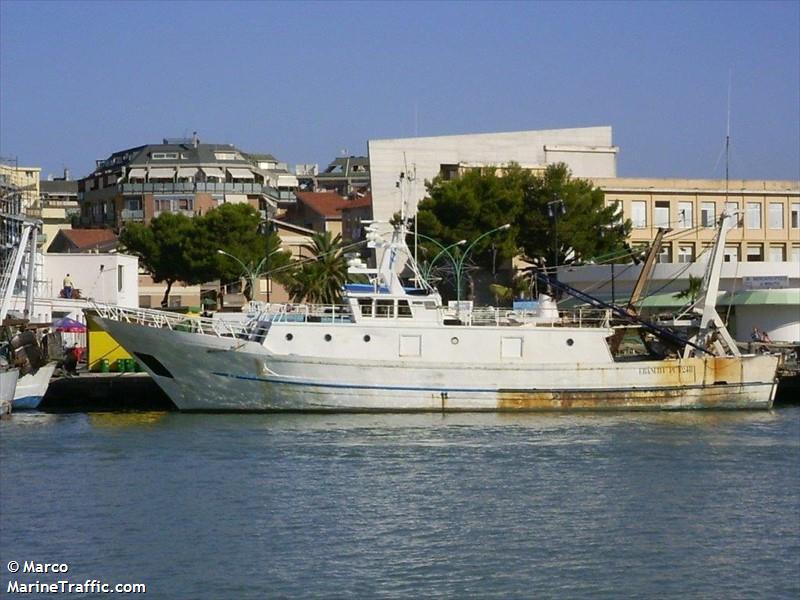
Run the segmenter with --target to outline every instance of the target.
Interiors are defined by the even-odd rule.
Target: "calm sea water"
[[[796,598],[800,595],[800,406],[770,412],[583,415],[190,415],[171,413],[46,415],[18,413],[0,425],[0,569],[4,596],[11,578],[21,582],[95,579],[110,583],[146,583],[148,598],[226,599],[311,598]],[[68,563],[68,575],[9,574],[7,564],[9,560]]]

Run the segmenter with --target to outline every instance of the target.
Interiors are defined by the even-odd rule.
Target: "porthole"
[[[371,340],[371,336],[369,335],[364,335],[363,338],[364,342],[369,342]]]
[[[290,341],[293,339],[293,335],[292,333],[288,333],[285,335],[285,339],[288,341]]]
[[[331,341],[332,337],[330,334],[326,334],[324,337],[325,341]]]
[[[459,343],[459,338],[457,337],[452,337],[450,341],[451,341],[451,344],[456,345]]]
[[[572,338],[568,338],[566,341],[566,342],[568,346],[572,346],[574,344],[574,340]]]

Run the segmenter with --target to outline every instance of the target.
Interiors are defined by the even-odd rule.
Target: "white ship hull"
[[[13,400],[16,386],[18,379],[18,369],[15,368],[11,369],[0,371],[0,402],[10,402]]]
[[[137,358],[179,409],[189,411],[439,411],[632,410],[720,409],[764,409],[772,406],[778,357],[766,356],[716,357],[618,362],[601,356],[595,360],[577,361],[553,357],[553,339],[574,337],[579,347],[583,335],[604,335],[602,330],[590,333],[567,329],[517,329],[523,344],[550,360],[525,360],[524,352],[519,360],[475,360],[488,346],[501,344],[509,329],[481,328],[482,343],[460,358],[456,351],[412,359],[398,356],[399,341],[377,344],[375,355],[361,355],[344,343],[339,357],[330,345],[321,347],[322,356],[277,353],[257,342],[176,331],[97,317],[100,325]],[[338,337],[344,332],[355,338],[377,331],[351,324],[327,327]],[[469,328],[451,327],[438,332],[449,339],[470,335]],[[407,333],[403,328],[383,329],[385,337]],[[436,349],[438,341],[434,333],[421,343]],[[393,356],[383,355],[391,347]]]
[[[13,406],[14,410],[25,409],[37,409],[47,391],[50,380],[56,367],[55,363],[51,362],[41,367],[34,373],[29,373],[19,378],[17,382],[13,402]]]

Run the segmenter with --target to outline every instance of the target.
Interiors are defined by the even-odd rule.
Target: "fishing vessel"
[[[378,261],[377,269],[355,268],[350,270],[370,276],[370,285],[347,285],[342,306],[290,304],[269,306],[242,325],[210,318],[191,318],[160,311],[98,305],[87,315],[135,357],[181,411],[520,411],[553,410],[767,409],[773,404],[778,356],[741,354],[714,307],[729,216],[723,214],[708,265],[694,332],[689,338],[636,318],[647,332],[679,347],[667,358],[615,356],[610,350],[612,306],[560,314],[544,296],[537,314],[521,315],[491,308],[458,312],[445,308],[437,291],[429,285],[406,288],[399,275],[406,260],[415,269],[402,223],[384,234],[370,233]]]
[[[3,218],[20,222],[20,231],[19,238],[6,258],[3,268],[0,290],[0,322],[3,326],[2,336],[3,342],[2,348],[8,363],[17,366],[15,377],[16,381],[12,401],[13,410],[38,408],[48,388],[50,380],[56,367],[56,363],[48,360],[40,345],[36,331],[31,328],[27,316],[33,314],[35,270],[35,257],[37,250],[37,234],[42,225],[42,221],[6,214],[2,214]],[[22,319],[7,319],[15,290],[19,281],[24,283],[25,295],[25,312]],[[23,261],[27,256],[27,277],[20,277],[23,265]]]

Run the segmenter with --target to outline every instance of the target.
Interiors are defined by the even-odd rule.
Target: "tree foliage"
[[[265,235],[261,227],[261,218],[258,212],[248,204],[224,204],[196,219],[200,236],[203,240],[196,264],[197,268],[205,272],[209,279],[219,279],[223,282],[232,282],[244,276],[246,283],[243,295],[250,301],[253,297],[253,292],[251,288],[250,275],[263,275],[276,271],[273,277],[282,282],[287,276],[287,266],[291,261],[291,254],[286,251],[279,251],[281,241],[275,232]],[[222,250],[240,261],[222,254],[217,251]]]
[[[343,247],[341,235],[332,236],[330,232],[314,233],[310,243],[303,245],[304,253],[309,253],[311,257],[297,266],[287,284],[287,290],[294,302],[306,301],[311,303],[328,304],[335,304],[341,301],[342,289],[347,280],[347,266],[345,257],[342,251]]]
[[[511,228],[486,237],[475,246],[473,255],[477,263],[487,267],[491,264],[493,244],[499,260],[509,259],[520,254],[529,261],[545,257],[548,263],[553,261],[554,231],[557,227],[558,264],[587,259],[621,249],[632,225],[629,220],[622,220],[615,206],[605,206],[603,192],[588,181],[574,178],[565,164],[550,165],[541,175],[512,164],[500,172],[494,167],[469,170],[456,180],[435,179],[427,184],[429,196],[419,204],[418,218],[420,231],[447,246],[463,239],[471,242],[484,233],[505,223],[511,223]],[[561,200],[566,211],[552,219],[548,214],[548,201]]]
[[[195,237],[196,225],[192,219],[182,214],[170,213],[162,213],[147,225],[136,223],[128,224],[120,234],[120,243],[127,252],[139,257],[142,266],[152,277],[155,282],[166,282],[167,286],[161,305],[166,306],[172,285],[177,281],[182,281],[188,284],[197,284],[204,280],[202,274],[192,268],[192,251],[191,244]]]
[[[688,287],[674,294],[675,297],[679,299],[686,299],[693,304],[699,296],[702,290],[703,278],[689,275],[688,283]]]
[[[165,212],[152,219],[148,225],[133,223],[127,225],[120,235],[120,242],[127,251],[139,257],[142,266],[153,277],[154,281],[168,283],[161,306],[166,306],[172,285],[178,281],[193,285],[217,279],[223,282],[235,281],[249,273],[236,261],[217,252],[222,250],[236,257],[252,272],[258,267],[261,274],[276,269],[282,269],[276,278],[285,278],[285,267],[290,261],[290,252],[279,251],[281,241],[275,233],[266,235],[262,232],[260,214],[248,204],[224,204],[202,216],[192,218],[182,214]],[[248,282],[245,292],[253,295]]]

